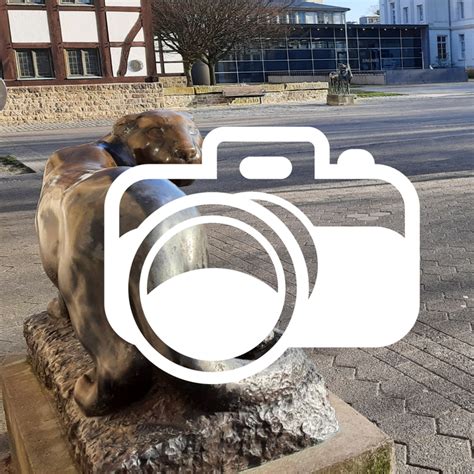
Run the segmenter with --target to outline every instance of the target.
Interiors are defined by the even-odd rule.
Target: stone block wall
[[[260,86],[264,93],[263,97],[256,97],[243,95],[239,97],[227,97],[223,95],[226,85],[212,86],[180,87],[164,88],[164,105],[168,108],[185,108],[207,106],[218,106],[276,104],[291,102],[297,102],[314,101],[325,103],[327,95],[328,86],[327,82],[307,82],[305,83],[275,84],[264,84]],[[232,89],[240,89],[244,95],[246,86],[232,86]],[[256,89],[254,85],[248,89]]]
[[[76,85],[13,87],[8,89],[8,97],[6,107],[0,114],[0,125],[14,125],[29,124],[37,122],[44,123],[52,122],[56,123],[106,119],[111,119],[131,113],[163,107],[163,86],[159,83],[133,83],[127,84]]]
[[[311,101],[325,104],[328,86],[326,82],[308,82],[304,83],[278,84],[264,84],[260,86],[233,86],[231,96],[224,94],[226,85],[186,87],[178,84],[171,87],[165,87],[160,83],[147,83],[84,85],[50,86],[13,87],[8,90],[7,106],[0,114],[0,126],[13,126],[40,123],[62,123],[86,121],[111,120],[131,113],[160,108],[187,108],[213,106],[228,106],[274,104]],[[262,90],[262,96],[251,96],[256,87]],[[233,90],[237,90],[237,96],[233,96]],[[245,96],[247,87],[249,95]]]

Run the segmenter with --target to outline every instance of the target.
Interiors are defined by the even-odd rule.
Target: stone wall
[[[11,125],[28,124],[38,122],[45,123],[52,122],[56,123],[106,119],[122,116],[126,114],[163,107],[163,86],[159,83],[133,83],[125,84],[82,85],[9,87],[6,107],[0,114],[0,125]]]
[[[8,90],[8,98],[6,107],[0,114],[0,126],[12,126],[36,123],[61,123],[112,119],[131,113],[160,108],[184,108],[217,106],[275,104],[289,102],[314,101],[325,104],[327,93],[327,83],[323,82],[311,83],[269,84],[246,86],[232,86],[232,90],[238,90],[238,96],[230,96],[224,93],[226,86],[205,86],[187,87],[181,86],[165,87],[160,83],[48,86],[13,87]],[[257,89],[262,91],[262,97],[253,97],[250,91]],[[245,95],[249,90],[249,96]]]
[[[274,104],[290,102],[297,102],[314,101],[325,103],[326,99],[328,86],[327,82],[313,82],[309,83],[273,84],[261,84],[261,88],[264,94],[260,97],[248,96],[243,95],[239,97],[230,97],[223,94],[227,86],[205,86],[164,88],[164,101],[165,107],[174,108],[185,108],[205,106],[219,106]],[[260,86],[253,85],[247,88],[254,90]],[[246,86],[240,86],[241,91],[244,95]],[[236,90],[236,85],[231,87]]]
[[[159,80],[162,85],[166,88],[169,87],[182,87],[187,85],[187,81],[185,76],[160,76]]]

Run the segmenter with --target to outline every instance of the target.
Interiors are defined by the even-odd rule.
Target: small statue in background
[[[336,95],[350,95],[351,91],[350,86],[353,78],[353,74],[349,65],[343,64],[339,64],[339,68],[338,72],[334,72],[330,73],[329,78],[329,94]]]

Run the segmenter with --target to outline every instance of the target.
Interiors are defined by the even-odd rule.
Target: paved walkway
[[[474,431],[473,409],[474,405],[474,337],[473,333],[474,295],[474,217],[472,209],[474,194],[474,177],[420,182],[416,185],[422,204],[422,305],[419,319],[411,333],[402,341],[388,348],[376,349],[335,349],[313,350],[312,355],[325,378],[330,389],[376,424],[395,439],[397,451],[397,466],[400,473],[430,472],[473,473],[472,446]],[[364,186],[306,190],[302,193],[292,190],[278,194],[303,207],[315,225],[374,225],[401,230],[403,214],[399,199],[389,186]],[[243,268],[255,261],[255,247],[236,235],[237,244],[227,232],[227,238],[213,237],[211,254],[227,261],[232,268]],[[259,262],[260,278],[266,279],[265,264]]]
[[[327,381],[329,388],[395,438],[399,472],[439,472],[472,473],[474,358],[473,316],[474,252],[472,204],[474,185],[474,177],[418,182],[417,186],[423,206],[422,215],[422,309],[419,320],[411,334],[401,342],[389,348],[369,350],[315,350],[311,353]],[[3,311],[1,323],[1,346],[3,354],[23,352],[22,323],[24,316],[43,310],[54,290],[43,274],[38,256],[33,223],[33,210],[18,205],[18,210],[0,216],[2,235],[0,247],[0,269],[6,280],[0,289]],[[315,224],[378,225],[401,230],[403,214],[400,202],[388,186],[332,187],[327,184],[326,189],[283,190],[278,194],[305,208]],[[256,250],[235,236],[217,233],[211,235],[211,255],[214,263],[243,268],[254,265]],[[7,183],[37,189],[40,180],[30,177],[21,177]],[[267,277],[263,263],[255,274],[263,279]]]

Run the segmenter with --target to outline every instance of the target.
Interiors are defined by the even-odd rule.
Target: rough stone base
[[[91,361],[75,337],[69,321],[53,319],[43,313],[28,319],[25,324],[25,336],[32,368],[48,392],[47,396],[54,399],[55,410],[68,440],[72,456],[82,472],[233,472],[244,470],[321,443],[335,434],[338,428],[335,413],[328,400],[324,383],[302,351],[290,350],[273,366],[260,374],[236,385],[210,387],[185,384],[158,373],[154,387],[145,399],[111,416],[96,418],[86,418],[79,409],[72,396],[75,380],[91,366]],[[8,382],[5,382],[6,404],[12,420],[16,396],[8,396]],[[38,390],[35,391],[32,404],[38,405]],[[23,401],[28,400],[31,396],[23,394]],[[18,439],[23,437],[13,434],[14,442]]]
[[[327,99],[327,105],[334,106],[340,106],[355,105],[355,95],[340,95],[328,94]]]
[[[28,363],[23,360],[5,367],[2,372],[2,386],[13,454],[12,472],[41,474],[55,472],[77,474],[81,471],[71,455],[71,447],[68,443],[50,393],[41,385]],[[357,473],[368,473],[387,474],[394,471],[394,446],[392,441],[374,425],[334,395],[330,395],[330,402],[335,409],[340,425],[339,433],[323,443],[250,470],[245,472],[260,474],[315,473],[326,474]],[[94,472],[100,471],[95,467]]]

